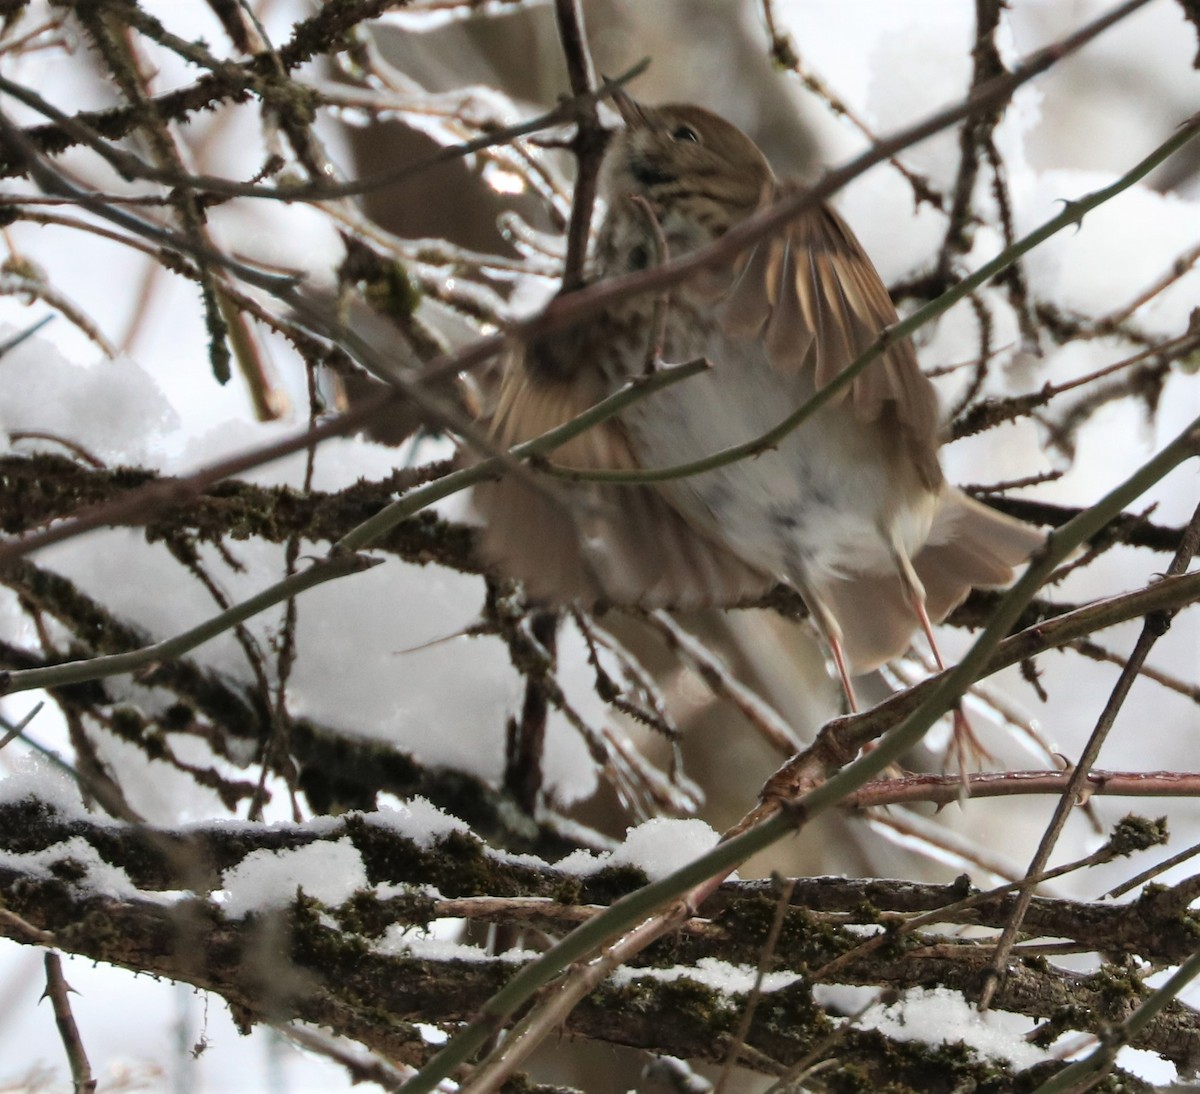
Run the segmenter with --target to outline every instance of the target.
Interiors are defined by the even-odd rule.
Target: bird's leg
[[[892,539],[892,551],[901,583],[928,642],[938,671],[945,671],[946,666],[939,649],[927,611],[925,589],[917,574],[907,553],[899,543]],[[953,761],[965,779],[967,761],[972,760],[978,766],[985,760],[994,761],[994,757],[986,749],[973,729],[959,701],[953,707],[953,740],[946,758]]]
[[[834,615],[824,601],[807,583],[796,582],[799,591],[810,611],[815,625],[829,647],[839,678],[850,713],[857,713],[859,708],[855,692],[851,681],[842,641],[842,630]]]

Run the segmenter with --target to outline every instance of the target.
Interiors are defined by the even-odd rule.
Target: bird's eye
[[[700,143],[700,139],[695,130],[686,125],[680,125],[671,132],[672,139],[677,142],[685,142]]]

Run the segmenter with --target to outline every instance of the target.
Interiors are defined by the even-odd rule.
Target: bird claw
[[[968,764],[973,764],[976,770],[981,769],[985,761],[995,763],[995,757],[988,751],[979,738],[959,702],[953,709],[953,728],[951,741],[946,751],[943,766],[944,772],[953,768],[957,770],[965,789],[968,781]]]

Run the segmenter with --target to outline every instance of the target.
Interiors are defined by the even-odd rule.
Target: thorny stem
[[[920,802],[941,806],[956,803],[964,797],[975,799],[1039,793],[1064,794],[1071,784],[1075,767],[1063,771],[1041,770],[991,772],[945,775],[919,774],[871,782],[848,796],[843,803],[847,807],[863,809]],[[1200,796],[1200,772],[1171,770],[1126,772],[1090,769],[1083,780],[1082,796],[1159,797],[1181,797]],[[1047,875],[1035,875],[1039,881]]]
[[[44,995],[50,998],[57,1026],[69,1061],[75,1094],[92,1094],[97,1088],[97,1081],[93,1076],[85,1048],[72,1012],[68,996],[71,990],[63,974],[60,954],[47,952],[44,959],[47,984]]]

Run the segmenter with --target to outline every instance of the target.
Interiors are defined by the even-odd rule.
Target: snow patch
[[[213,896],[229,918],[240,918],[252,913],[287,907],[300,892],[331,907],[343,903],[357,891],[368,887],[366,871],[360,854],[347,837],[333,842],[320,842],[307,846],[277,851],[257,850],[250,853],[237,865],[224,872],[222,879],[223,889]]]

